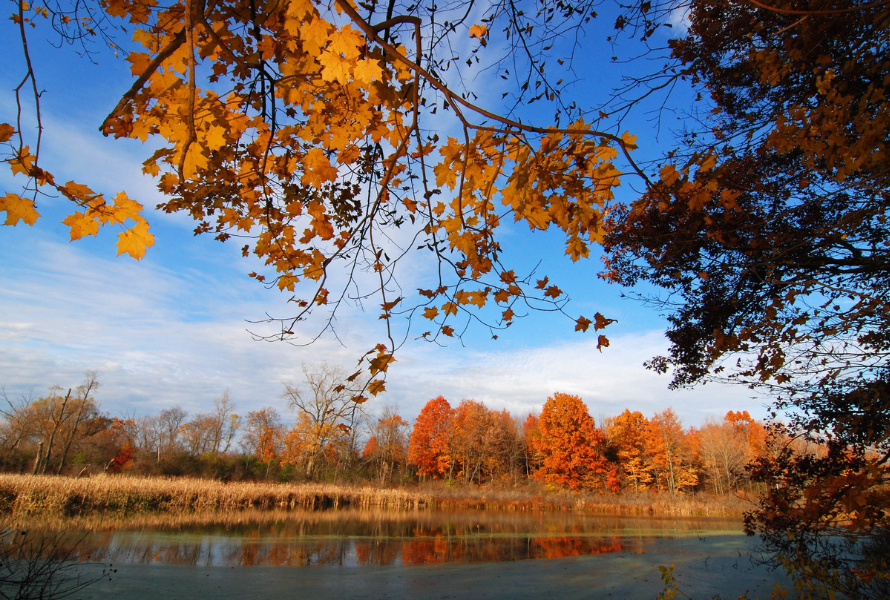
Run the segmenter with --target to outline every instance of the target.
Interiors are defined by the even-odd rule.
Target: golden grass
[[[187,479],[170,479],[122,476],[101,476],[81,478],[0,474],[0,513],[11,515],[31,515],[50,513],[71,516],[96,512],[136,513],[147,512],[186,512],[216,510],[267,509],[325,509],[345,506],[395,508],[418,507],[423,498],[403,490],[350,487],[326,484],[227,483],[211,480]]]
[[[71,517],[100,514],[131,515],[149,513],[183,513],[251,510],[320,510],[345,508],[399,510],[434,509],[443,510],[476,509],[508,511],[568,511],[593,514],[700,516],[738,516],[749,506],[737,499],[720,497],[696,498],[652,494],[620,495],[587,495],[564,492],[554,492],[533,486],[506,488],[449,487],[439,482],[410,488],[386,488],[329,484],[229,483],[212,480],[188,479],[171,479],[109,475],[81,478],[0,474],[0,515],[15,519],[43,516]]]

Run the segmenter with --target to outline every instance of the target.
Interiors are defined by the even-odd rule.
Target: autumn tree
[[[214,413],[199,413],[180,426],[181,433],[185,445],[189,453],[194,456],[199,456],[205,454],[215,454],[228,451],[240,425],[240,418],[233,412],[234,404],[231,400],[228,389],[222,395],[214,400]]]
[[[536,433],[530,440],[540,466],[533,474],[534,477],[551,484],[572,489],[604,489],[607,464],[602,454],[604,443],[602,432],[595,427],[595,423],[582,399],[577,396],[557,393],[547,400],[537,421]]]
[[[528,414],[522,424],[524,460],[526,469],[526,475],[529,476],[535,471],[540,468],[541,464],[535,450],[536,439],[540,437],[539,422],[538,416],[534,414]]]
[[[693,453],[686,435],[680,422],[673,410],[668,408],[649,419],[645,437],[646,451],[655,483],[659,490],[674,494],[680,493],[687,488],[693,488],[699,481],[693,462]]]
[[[46,396],[35,399],[28,397],[13,401],[3,394],[7,405],[3,413],[3,424],[0,428],[0,443],[5,451],[7,464],[18,463],[18,469],[24,468],[23,459],[29,461],[28,470],[34,474],[62,474],[72,453],[82,451],[86,440],[106,427],[93,394],[99,385],[96,372],[88,371],[83,383],[75,388],[64,390],[56,386]]]
[[[188,414],[181,406],[177,405],[163,410],[159,413],[155,422],[157,440],[158,444],[158,456],[174,455],[184,450],[183,430]]]
[[[462,479],[465,483],[477,481],[484,475],[484,469],[486,462],[486,435],[493,425],[493,418],[488,408],[480,402],[473,400],[462,400],[454,411],[451,430],[453,453],[453,459],[458,477]]]
[[[444,397],[439,396],[427,402],[416,419],[409,441],[409,450],[408,457],[409,463],[415,466],[417,474],[421,477],[431,476],[433,479],[453,475],[454,455],[452,432],[452,425],[454,417],[454,411]]]
[[[241,438],[241,446],[245,453],[254,457],[266,466],[266,477],[270,472],[273,461],[278,460],[283,451],[283,441],[286,431],[279,414],[273,407],[267,407],[260,410],[248,412],[244,426],[244,432]]]
[[[719,423],[713,420],[709,420],[695,432],[698,438],[698,450],[707,479],[715,494],[724,494],[735,490],[745,475],[745,467],[748,463],[745,440],[738,429],[731,424],[724,421]]]
[[[483,436],[485,471],[490,482],[507,481],[511,479],[515,485],[518,476],[524,473],[526,456],[526,442],[521,433],[522,428],[506,409],[501,411],[490,411],[490,424]]]
[[[371,435],[362,453],[362,457],[374,464],[377,477],[381,484],[392,482],[395,472],[406,467],[408,459],[408,443],[410,427],[410,423],[401,418],[392,407],[385,407],[379,417],[375,419],[371,427]]]
[[[609,450],[614,453],[625,487],[631,487],[636,492],[646,490],[653,480],[652,473],[652,466],[649,461],[646,452],[646,436],[649,429],[649,422],[641,412],[627,409],[616,417],[607,419],[604,424],[605,434]]]
[[[284,398],[297,418],[292,434],[288,435],[289,454],[294,462],[298,462],[304,466],[306,476],[311,477],[335,442],[338,446],[345,445],[341,452],[346,452],[348,461],[352,454],[357,454],[355,446],[356,426],[361,415],[359,405],[352,400],[356,392],[351,381],[341,368],[324,364],[313,366],[303,364],[303,384],[285,384]]]
[[[843,572],[845,583],[836,590],[849,595],[868,594],[887,571],[844,563],[847,550],[825,559],[833,568],[815,568],[831,536],[845,533],[854,547],[889,528],[888,512],[869,508],[885,505],[886,461],[890,446],[888,354],[890,350],[887,265],[890,103],[885,92],[890,69],[890,6],[885,2],[819,0],[814,2],[701,0],[689,3],[689,33],[671,42],[667,68],[657,85],[684,78],[701,93],[701,120],[690,120],[679,145],[657,165],[658,176],[639,199],[612,211],[607,228],[608,278],[627,286],[644,280],[665,290],[663,307],[669,316],[670,353],[650,362],[657,371],[671,371],[676,387],[727,376],[760,389],[774,397],[776,412],[787,410],[792,435],[830,443],[825,458],[777,452],[785,458],[761,462],[753,474],[769,486],[762,507],[749,521],[749,527],[762,533],[797,576],[815,585],[815,573]],[[642,24],[655,12],[676,8],[680,2],[655,2],[627,23]],[[850,524],[846,531],[835,526],[839,520]],[[838,580],[817,592],[825,595]],[[852,498],[868,498],[867,507]]]

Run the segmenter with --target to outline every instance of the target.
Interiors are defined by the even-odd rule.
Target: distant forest
[[[778,441],[788,443],[781,431],[771,431],[744,411],[727,413],[723,420],[710,420],[699,427],[685,427],[670,408],[648,417],[633,409],[595,423],[581,397],[557,393],[548,398],[540,414],[517,417],[505,411],[496,411],[475,400],[461,400],[455,407],[441,396],[428,400],[413,425],[389,408],[372,417],[341,386],[342,371],[326,366],[308,369],[303,386],[287,386],[283,398],[295,419],[287,423],[277,408],[269,407],[239,415],[227,391],[215,400],[212,412],[189,414],[179,406],[137,418],[120,418],[103,413],[95,396],[98,383],[95,373],[88,373],[85,382],[73,390],[55,388],[41,398],[6,397],[0,432],[0,467],[7,472],[80,475],[104,472],[167,476],[194,476],[232,481],[257,480],[367,482],[396,486],[437,478],[453,484],[515,486],[533,479],[550,487],[615,493],[648,491],[675,495],[701,491],[721,495],[754,490],[745,466],[768,454]],[[803,451],[818,453],[821,448],[812,444]]]

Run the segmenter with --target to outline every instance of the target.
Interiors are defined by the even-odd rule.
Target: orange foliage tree
[[[634,491],[641,491],[646,489],[653,479],[651,472],[652,466],[648,463],[646,451],[646,437],[649,427],[649,422],[641,412],[627,409],[618,416],[606,420],[604,425],[609,447],[614,453],[619,467],[619,471],[625,486],[629,483]]]
[[[680,422],[673,410],[669,408],[653,416],[646,432],[646,448],[655,482],[659,489],[674,494],[695,486],[699,480],[692,459],[692,449]]]
[[[521,454],[521,446],[516,425],[507,411],[498,412],[489,409],[480,402],[472,400],[463,400],[455,410],[451,433],[454,463],[458,476],[466,482],[474,482],[493,481],[500,477],[508,478],[518,465]]]
[[[729,411],[722,423],[708,422],[697,431],[698,444],[697,449],[702,461],[702,466],[715,493],[720,494],[734,492],[747,478],[746,465],[765,453],[766,431],[764,426],[750,417],[747,411],[739,412]]]
[[[607,462],[601,453],[604,443],[603,433],[595,427],[594,419],[588,414],[588,408],[580,397],[556,392],[545,404],[538,419],[535,434],[529,439],[540,466],[533,473],[534,477],[551,484],[572,489],[602,489],[608,468]]]
[[[444,397],[439,396],[428,401],[419,414],[410,437],[409,444],[408,459],[410,463],[416,466],[418,475],[422,477],[430,476],[434,478],[444,477],[453,473],[453,454],[451,430],[454,417],[454,411]]]
[[[267,407],[257,411],[250,411],[247,415],[244,434],[241,443],[244,451],[265,463],[277,459],[282,453],[284,430],[280,416],[274,408]]]
[[[485,437],[494,422],[489,409],[479,402],[472,400],[462,400],[454,412],[451,433],[454,451],[453,457],[458,476],[465,482],[476,481],[482,477],[486,458]]]
[[[377,476],[382,484],[386,484],[387,480],[391,480],[396,470],[404,467],[407,461],[408,445],[408,431],[411,425],[395,413],[393,409],[387,408],[371,427],[371,435],[362,452],[362,458],[372,463],[376,470]]]

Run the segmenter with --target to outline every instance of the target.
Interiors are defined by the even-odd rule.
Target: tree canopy
[[[890,80],[890,10],[885,2],[731,2],[711,0],[691,3],[689,35],[670,42],[678,75],[690,78],[709,99],[710,112],[691,127],[659,167],[660,180],[635,201],[611,211],[604,244],[608,257],[606,277],[625,286],[645,280],[668,292],[652,299],[669,317],[670,354],[652,359],[650,367],[671,374],[677,387],[725,377],[766,391],[789,419],[791,433],[829,446],[828,454],[818,457],[781,445],[772,459],[760,459],[754,472],[770,486],[761,511],[750,515],[749,527],[765,533],[769,546],[802,576],[821,580],[814,595],[833,587],[853,597],[883,596],[886,565],[864,562],[858,540],[884,536],[888,525],[886,486],[890,442],[888,380],[888,210],[890,107],[885,94]],[[844,535],[844,542],[832,548],[824,533]]]

